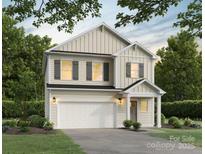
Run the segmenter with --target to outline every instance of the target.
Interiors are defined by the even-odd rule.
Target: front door
[[[131,105],[130,110],[131,114],[130,112],[130,117],[132,121],[137,121],[137,101],[131,101]]]

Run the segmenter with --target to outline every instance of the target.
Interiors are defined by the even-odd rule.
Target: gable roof
[[[160,88],[148,80],[143,78],[139,79],[135,82],[122,90],[125,92],[126,92],[133,88],[138,86],[142,84],[142,83],[146,83],[152,87],[154,89],[160,94],[162,95],[166,93],[165,91],[164,91]]]
[[[81,36],[83,36],[83,35],[92,31],[95,29],[102,27],[105,27],[106,28],[115,35],[122,40],[128,44],[129,44],[133,43],[125,37],[123,36],[118,32],[114,29],[110,27],[110,26],[103,22],[102,23],[96,26],[89,29],[88,30],[81,33],[73,37],[72,37],[69,39],[63,42],[58,45],[51,48],[45,51],[46,52],[50,52],[48,51],[54,50],[59,47],[70,42],[71,41]]]
[[[123,52],[127,50],[135,45],[135,46],[139,47],[149,55],[153,57],[152,58],[156,59],[159,57],[153,53],[149,50],[141,45],[139,42],[135,41],[135,42],[124,48],[120,50],[113,54],[113,56],[117,56],[121,54]]]

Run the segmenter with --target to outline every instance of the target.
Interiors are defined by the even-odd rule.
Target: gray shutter
[[[92,79],[92,62],[87,62],[86,65],[86,80],[87,80],[91,81]]]
[[[79,77],[78,72],[79,72],[78,69],[78,61],[73,61],[72,64],[72,68],[73,80],[78,80],[78,75]]]
[[[109,81],[109,63],[104,63],[103,67],[104,77],[104,81]]]
[[[143,63],[139,63],[139,77],[142,78],[144,77],[144,64]]]
[[[129,63],[126,63],[126,77],[131,77],[131,63],[127,62]]]
[[[54,79],[60,80],[60,60],[54,60]]]

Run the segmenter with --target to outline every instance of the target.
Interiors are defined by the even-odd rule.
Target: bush
[[[177,117],[173,116],[169,118],[168,123],[170,125],[174,125],[172,124],[176,121],[180,121],[179,120]]]
[[[193,123],[191,119],[187,118],[186,118],[184,122],[184,126],[189,126]]]
[[[53,128],[53,126],[54,124],[48,121],[46,121],[43,126],[44,129],[47,130],[52,130]]]
[[[194,123],[193,122],[190,126],[190,127],[195,128],[201,128],[201,125]]]
[[[133,123],[132,120],[125,120],[124,119],[123,124],[125,128],[130,128],[131,127]]]
[[[166,116],[165,118],[164,114],[161,113],[161,123],[162,125],[165,124]]]
[[[15,127],[17,126],[17,123],[18,121],[14,119],[12,120],[6,120],[5,123],[4,121],[2,125],[4,126]]]
[[[179,120],[175,120],[172,125],[174,128],[181,128],[182,126],[182,125]]]
[[[43,128],[45,121],[46,123],[46,118],[42,117],[38,115],[33,115],[31,116],[27,119],[31,122],[30,126],[34,127]]]
[[[162,102],[161,109],[162,107],[162,113],[167,117],[176,116],[182,118],[190,117],[190,118],[194,119],[198,118],[201,119],[202,117],[202,101],[200,100],[186,100],[184,101],[167,102]]]
[[[28,126],[30,125],[30,121],[26,121],[20,120],[18,123],[19,128],[20,132],[25,132],[29,131],[29,130]]]
[[[19,120],[18,125],[20,127],[26,127],[30,126],[30,121]]]
[[[161,113],[161,124],[165,124],[166,117],[165,117],[163,113]],[[155,112],[155,118],[154,116],[155,124],[156,126],[157,122],[157,114]]]
[[[141,127],[141,123],[137,122],[133,122],[133,126],[135,130],[137,130]]]
[[[27,127],[21,127],[19,128],[20,132],[28,132],[29,130],[29,128]]]
[[[22,111],[21,106],[17,103],[16,103],[13,101],[3,100],[2,103],[2,114],[3,118],[18,118],[22,116]],[[39,115],[44,116],[44,101],[36,101],[38,102],[33,101],[30,101],[26,102],[27,113],[25,113],[29,116],[34,115]]]
[[[5,125],[3,125],[2,128],[2,132],[5,133],[9,128],[9,126]]]

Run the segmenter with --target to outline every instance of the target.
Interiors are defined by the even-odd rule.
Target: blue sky
[[[121,27],[116,29],[118,31],[127,38],[132,41],[137,41],[153,52],[162,47],[167,46],[167,39],[172,35],[176,35],[176,33],[180,31],[180,29],[172,26],[174,22],[176,22],[177,13],[186,11],[188,5],[192,0],[183,0],[181,4],[176,7],[169,7],[168,14],[163,17],[157,17],[152,19],[148,22],[141,23],[136,25],[130,24],[125,27]],[[47,35],[52,38],[52,43],[60,43],[82,32],[95,26],[102,22],[106,23],[110,26],[114,28],[114,24],[116,23],[116,16],[118,12],[125,12],[129,13],[129,9],[123,9],[117,6],[117,0],[99,0],[102,4],[101,17],[97,18],[93,18],[89,17],[82,21],[81,21],[76,25],[72,34],[65,33],[64,31],[59,32],[56,28],[56,25],[51,25],[45,24],[38,28],[32,26],[32,18],[26,20],[17,26],[24,26],[26,33],[37,34],[41,36]],[[3,0],[3,6],[8,5],[10,2],[6,0]],[[201,47],[201,42],[199,39],[199,44]]]

